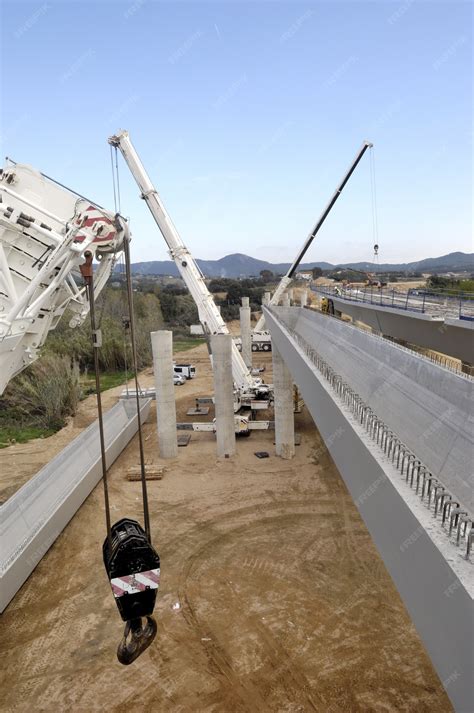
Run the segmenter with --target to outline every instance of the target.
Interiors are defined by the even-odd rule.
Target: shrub
[[[14,422],[33,423],[47,429],[56,430],[64,426],[66,417],[74,414],[81,395],[79,380],[79,369],[77,363],[65,357],[48,354],[43,357],[26,370],[17,376],[9,385],[2,398],[1,405],[7,418]]]

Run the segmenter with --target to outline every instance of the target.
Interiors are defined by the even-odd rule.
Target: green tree
[[[264,282],[265,283],[271,282],[275,279],[275,275],[274,274],[271,270],[267,269],[264,269],[259,272],[261,278]]]
[[[227,287],[227,302],[233,304],[240,303],[241,298],[244,293],[242,286],[236,281]]]

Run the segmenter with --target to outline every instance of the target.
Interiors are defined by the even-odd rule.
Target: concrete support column
[[[306,289],[302,289],[300,293],[300,303],[301,307],[305,307],[307,304],[308,293]]]
[[[294,456],[295,452],[294,416],[293,409],[293,385],[290,373],[274,342],[272,347],[274,398],[275,432],[276,455],[286,459],[290,459]]]
[[[235,430],[233,400],[233,388],[231,342],[232,336],[225,334],[211,335],[211,345],[213,361],[213,368],[215,399],[216,432],[217,442],[217,456],[222,458],[234,455],[236,450],[235,441]]]
[[[251,312],[248,297],[242,297],[242,305],[240,309],[240,323],[241,333],[242,357],[247,367],[250,369],[252,368],[252,352],[251,348],[252,344],[251,339]]]
[[[153,356],[153,364],[156,394],[157,425],[159,452],[161,458],[176,458],[178,453],[176,421],[175,389],[173,381],[173,348],[171,331],[162,330],[151,333],[151,337]]]
[[[290,302],[290,304],[292,304],[294,299],[294,292],[292,288],[291,287],[288,291],[288,295]]]
[[[288,292],[286,292],[282,297],[282,306],[290,306],[290,298]]]
[[[263,296],[262,303],[264,305],[268,305],[270,301],[271,297],[271,293],[269,292],[265,292]]]

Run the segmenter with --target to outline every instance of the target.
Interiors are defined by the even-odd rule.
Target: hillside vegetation
[[[474,272],[474,253],[453,252],[446,255],[407,263],[377,263],[364,261],[333,264],[319,261],[303,263],[298,267],[301,271],[310,270],[314,267],[318,267],[325,271],[330,270],[350,268],[375,272],[400,272],[404,274],[415,272],[429,272],[433,273],[452,272]],[[210,278],[233,278],[252,277],[260,275],[262,270],[268,270],[277,275],[285,274],[291,263],[272,263],[239,253],[235,253],[216,260],[196,260],[204,275]],[[166,275],[176,277],[180,274],[175,264],[172,260],[159,261],[139,262],[132,264],[132,272],[136,275]]]
[[[49,435],[65,425],[67,417],[74,414],[80,399],[95,390],[93,370],[93,355],[89,319],[76,329],[69,328],[70,315],[66,312],[54,331],[49,334],[40,359],[13,379],[0,399],[0,447],[7,445],[14,440],[24,441],[34,437]],[[128,324],[128,308],[125,290],[107,288],[97,301],[97,320],[102,332],[103,345],[99,352],[102,388],[114,386],[125,381],[127,369],[130,378],[131,352]],[[148,366],[152,360],[150,332],[164,327],[164,322],[158,295],[134,293],[134,308],[136,324],[136,339],[139,369]]]

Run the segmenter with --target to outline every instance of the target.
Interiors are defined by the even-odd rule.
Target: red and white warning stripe
[[[159,589],[160,572],[160,568],[110,579],[110,582],[115,599],[122,596],[126,593],[133,594],[150,589]]]
[[[112,218],[108,218],[105,213],[94,206],[90,205],[85,209],[84,209],[79,217],[81,220],[85,212],[87,216],[85,221],[82,226],[86,228],[91,228],[95,223],[100,222],[106,225],[101,234],[94,239],[93,243],[110,242],[116,237],[116,230],[114,222]],[[79,234],[75,237],[75,242],[83,242],[85,235]]]

